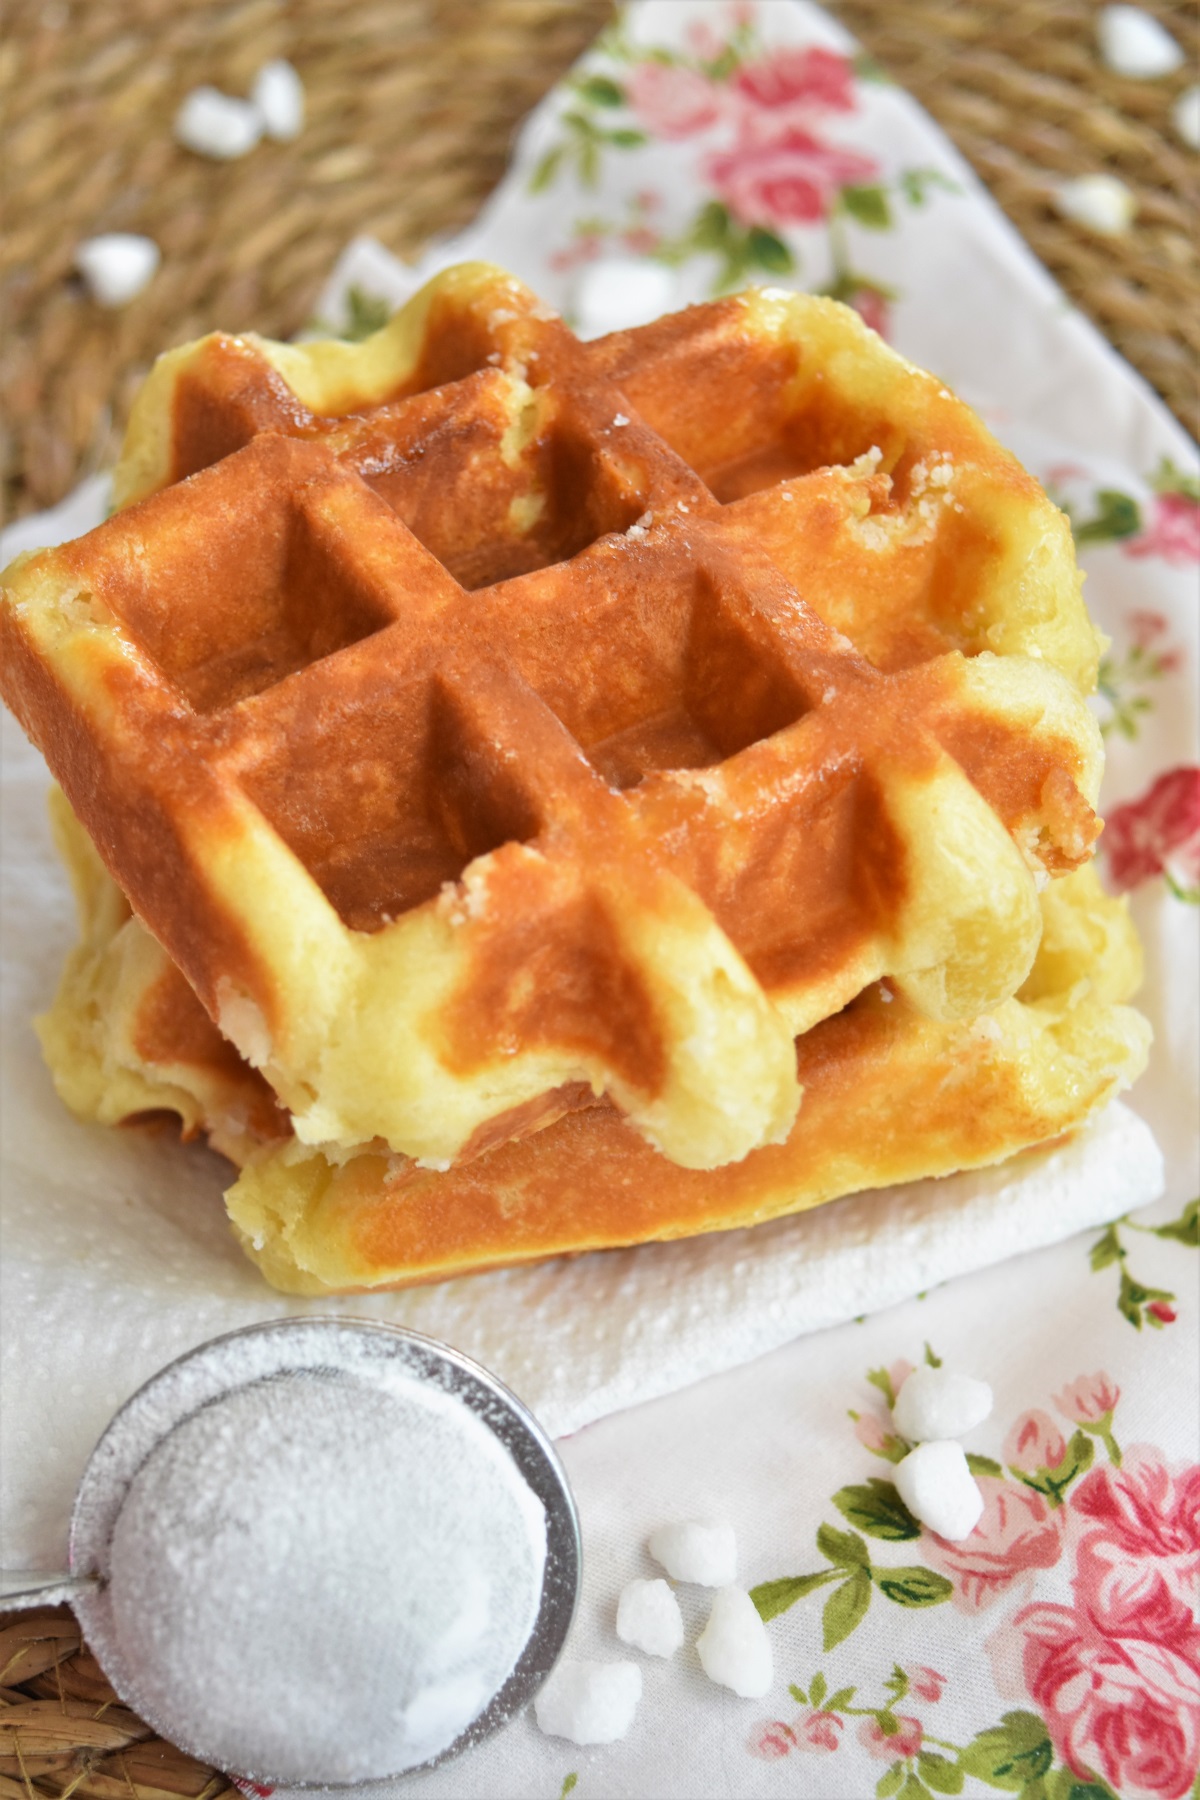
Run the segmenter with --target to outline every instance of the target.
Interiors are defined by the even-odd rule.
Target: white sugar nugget
[[[772,1653],[764,1624],[749,1594],[734,1586],[725,1586],[716,1593],[708,1622],[696,1645],[702,1667],[711,1680],[730,1688],[742,1698],[759,1698],[767,1692],[773,1679]]]
[[[563,1737],[579,1745],[610,1743],[624,1736],[629,1729],[642,1694],[642,1674],[637,1664],[625,1661],[608,1664],[581,1660],[559,1664],[536,1698],[534,1706],[538,1727],[547,1735]]]
[[[266,135],[277,141],[291,141],[299,136],[305,121],[305,95],[303,85],[295,67],[285,60],[277,59],[265,64],[259,71],[252,88],[250,99],[261,115]]]
[[[727,1525],[709,1525],[697,1522],[670,1523],[657,1529],[648,1540],[649,1553],[675,1580],[718,1588],[726,1586],[736,1580],[736,1539],[732,1528]]]
[[[969,1469],[963,1449],[957,1442],[934,1441],[920,1444],[895,1467],[894,1482],[902,1500],[915,1517],[939,1536],[952,1541],[963,1539],[971,1533],[982,1514],[984,1506],[983,1496]]]
[[[1137,210],[1135,196],[1126,184],[1117,177],[1102,173],[1079,177],[1061,184],[1054,192],[1053,199],[1057,210],[1066,217],[1102,235],[1119,235],[1127,230]]]
[[[658,1578],[651,1580],[632,1579],[622,1591],[618,1601],[616,1629],[619,1638],[651,1655],[670,1658],[682,1645],[684,1637],[683,1621],[676,1598],[666,1581]]]
[[[244,155],[258,143],[263,130],[263,119],[256,105],[227,95],[211,86],[201,86],[191,91],[180,106],[174,121],[174,134],[179,142],[196,153],[218,159],[233,159]]]
[[[1175,129],[1180,138],[1193,149],[1200,149],[1200,84],[1190,86],[1178,95],[1172,107],[1171,117]]]
[[[961,1437],[989,1416],[993,1406],[992,1390],[987,1383],[946,1369],[922,1365],[913,1370],[902,1385],[893,1410],[893,1419],[898,1433],[908,1441],[916,1443]]]
[[[131,233],[106,233],[84,241],[76,249],[74,262],[94,299],[102,306],[115,309],[124,306],[145,288],[157,269],[161,260],[158,246],[149,238]]]
[[[588,338],[649,323],[669,309],[676,296],[677,283],[674,271],[642,257],[608,257],[587,265],[581,272],[575,288],[574,305],[579,335]]]
[[[1157,19],[1140,7],[1121,4],[1103,7],[1097,19],[1097,34],[1102,58],[1113,71],[1132,78],[1154,79],[1171,73],[1183,65],[1185,57],[1180,45]]]

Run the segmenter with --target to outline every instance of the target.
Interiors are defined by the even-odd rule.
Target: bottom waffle
[[[441,1172],[390,1154],[301,1145],[266,1084],[221,1037],[178,972],[136,920],[60,796],[55,796],[55,830],[75,885],[83,929],[53,1006],[38,1024],[45,1054],[62,1099],[83,1117],[109,1124],[174,1114],[187,1136],[201,1132],[242,1170],[225,1199],[238,1240],[269,1281],[286,1292],[323,1293],[406,1285],[539,1258],[747,1226],[855,1192],[989,1164],[1074,1130],[1145,1067],[1151,1029],[1127,1002],[1140,980],[1140,950],[1124,903],[1105,896],[1091,865],[1050,885],[1042,894],[1043,935],[1036,963],[1019,995],[970,1023],[932,1023],[883,982],[796,1042],[804,1101],[788,1140],[713,1171],[688,1171],[659,1155],[607,1104],[567,1091],[526,1121],[526,1135]]]

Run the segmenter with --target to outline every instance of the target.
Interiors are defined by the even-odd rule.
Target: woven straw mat
[[[514,127],[610,16],[609,0],[125,0],[9,0],[0,64],[6,140],[6,214],[1,257],[0,412],[6,513],[12,518],[57,501],[84,475],[112,461],[131,396],[154,353],[216,327],[287,337],[303,326],[337,253],[356,232],[370,232],[401,256],[466,223],[504,170]],[[1152,83],[1116,76],[1097,60],[1093,0],[840,0],[832,10],[947,129],[1045,264],[1195,434],[1200,423],[1195,357],[1200,328],[1200,270],[1193,236],[1196,159],[1171,132],[1169,106],[1195,70]],[[167,1746],[117,1703],[64,1608],[0,1621],[0,1800],[72,1794],[86,1800],[218,1795],[225,1780]],[[281,55],[295,62],[307,89],[308,125],[294,145],[265,144],[243,160],[222,164],[190,155],[172,140],[171,119],[186,91],[203,82],[244,94],[262,62]],[[142,231],[160,243],[164,264],[143,295],[119,313],[96,308],[71,272],[75,243],[105,229]],[[1124,237],[1104,240],[1061,218],[1049,203],[1054,182],[1105,167],[1122,176],[1138,197],[1138,220]],[[1194,8],[1161,2],[1152,9],[1194,54],[1200,33]]]
[[[132,393],[156,352],[217,327],[287,337],[303,325],[335,256],[353,234],[368,230],[401,255],[466,222],[504,169],[514,126],[610,15],[606,0],[32,0],[9,0],[0,71],[6,121],[7,213],[0,256],[0,422],[6,517],[55,503],[83,476],[113,460]],[[1197,161],[1170,129],[1170,103],[1196,70],[1151,83],[1110,74],[1097,58],[1092,0],[833,0],[836,13],[948,130],[1042,259],[1194,433],[1200,426],[1195,357],[1200,327],[1200,268],[1190,229]],[[308,125],[294,145],[264,144],[242,160],[219,164],[176,145],[170,123],[185,92],[204,81],[242,95],[266,58],[291,58],[307,87]],[[79,239],[110,229],[144,232],[162,246],[164,265],[140,297],[118,313],[98,308],[71,269]],[[1119,173],[1138,195],[1138,219],[1122,238],[1100,238],[1058,216],[1048,198],[1056,180],[1104,167]],[[1164,0],[1153,8],[1193,52],[1200,37],[1196,9]]]

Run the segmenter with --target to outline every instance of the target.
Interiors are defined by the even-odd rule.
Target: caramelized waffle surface
[[[805,1077],[804,1037],[881,980],[929,1028],[970,1020],[1007,1002],[1029,974],[1043,925],[1036,887],[1082,864],[1093,846],[1101,745],[1083,698],[1097,661],[1064,519],[966,408],[830,301],[768,291],[739,296],[585,346],[499,270],[469,264],[438,278],[367,344],[277,345],[215,336],[161,358],[137,407],[117,484],[123,511],[76,543],[19,560],[5,577],[3,693],[46,757],[135,912],[310,1145],[373,1146],[437,1167],[471,1157],[588,1096],[605,1097],[674,1165],[709,1170],[789,1139]]]
[[[379,1147],[356,1152],[309,1148],[292,1138],[260,1075],[232,1055],[190,989],[130,911],[61,799],[56,823],[80,903],[82,935],[50,1012],[37,1023],[62,1098],[84,1116],[109,1123],[172,1112],[244,1167],[225,1198],[236,1234],[269,1281],[287,1291],[316,1293],[404,1285],[552,1255],[748,1225],[855,1191],[991,1163],[1077,1128],[1091,1112],[1133,1081],[1145,1065],[1150,1028],[1126,1002],[1140,980],[1140,952],[1125,902],[1104,896],[1092,865],[1046,887],[1040,900],[1043,928],[1037,959],[1020,993],[973,1022],[932,1022],[885,984],[876,984],[797,1042],[805,1099],[785,1144],[758,1149],[736,1165],[708,1172],[685,1170],[656,1155],[607,1105],[586,1105],[587,1088],[526,1123],[530,1133],[445,1172],[428,1171]]]

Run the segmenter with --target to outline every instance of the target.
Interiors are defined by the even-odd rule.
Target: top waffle
[[[288,347],[214,336],[161,359],[138,405],[118,483],[126,509],[77,543],[19,560],[5,579],[3,688],[134,906],[239,1050],[266,1074],[304,1140],[386,1144],[441,1164],[523,1130],[578,1081],[610,1096],[650,1141],[680,1165],[713,1168],[787,1134],[799,1099],[793,1040],[881,976],[930,1019],[970,1018],[1011,996],[1028,974],[1040,935],[1037,883],[1086,859],[1094,838],[1100,740],[1082,699],[1096,662],[1064,520],[968,410],[831,302],[760,291],[583,347],[515,281],[479,264],[442,275],[367,344]]]

